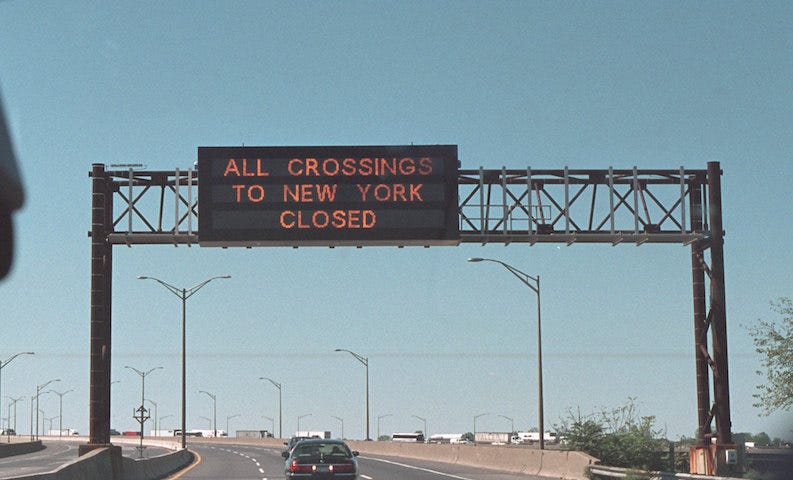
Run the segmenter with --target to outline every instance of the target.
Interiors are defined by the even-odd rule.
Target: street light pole
[[[377,421],[377,441],[381,440],[380,439],[380,419],[388,417],[393,415],[389,413],[390,414],[385,414],[378,416]]]
[[[0,400],[2,397],[2,369],[9,363],[17,357],[21,355],[34,355],[34,352],[20,352],[13,355],[4,361],[0,362]],[[10,415],[9,418],[9,423],[8,428],[10,428]],[[10,444],[10,434],[8,437],[8,441]]]
[[[344,422],[343,418],[336,416],[332,416],[332,418],[339,420],[341,424],[341,434],[340,439],[343,440],[344,440]]]
[[[477,431],[476,427],[476,423],[477,419],[483,416],[487,415],[487,413],[484,413],[476,415],[473,417],[473,421],[474,427],[473,425],[474,442],[476,442],[476,431]]]
[[[497,263],[501,265],[505,268],[523,283],[536,293],[537,297],[537,346],[538,368],[538,405],[539,441],[539,447],[542,451],[545,447],[544,434],[544,417],[543,394],[543,379],[542,356],[541,325],[540,276],[531,276],[501,261],[493,259],[475,257],[467,259],[470,262],[478,262],[487,261]]]
[[[13,405],[14,411],[14,417],[13,428],[16,435],[20,435],[17,431],[17,425],[16,418],[17,420],[16,407],[16,403],[25,397],[21,396],[18,398],[14,398],[7,396],[9,400],[8,412],[9,428],[6,432],[7,434],[7,442],[10,443],[11,413],[11,408]]]
[[[159,283],[172,293],[181,299],[182,307],[182,371],[181,392],[182,396],[181,429],[181,445],[182,449],[186,449],[186,300],[211,281],[217,279],[230,279],[230,275],[212,277],[194,286],[187,289],[183,288],[178,288],[154,277],[143,276],[139,276],[138,279],[143,280],[149,279]]]
[[[60,381],[60,379],[52,379],[41,385],[37,385],[35,398],[36,400],[36,436],[36,440],[38,440],[39,432],[38,428],[39,418],[39,397],[42,393],[41,390],[45,387],[51,383]]]
[[[366,373],[366,412],[365,416],[366,424],[366,440],[369,441],[371,440],[370,436],[369,405],[369,365],[368,358],[364,356],[358,354],[346,349],[336,349],[333,351],[340,352],[346,352],[350,354],[357,360],[362,363],[365,367]]]
[[[71,389],[64,392],[60,392],[53,390],[48,390],[53,393],[59,396],[59,437],[62,437],[62,430],[63,432],[62,425],[62,404],[63,396],[75,390]]]
[[[272,430],[270,432],[271,436],[275,437],[274,436],[274,431],[275,427],[274,418],[263,415],[262,414],[262,418],[264,418],[270,421]]]
[[[279,438],[283,438],[282,431],[282,384],[271,379],[267,377],[259,377],[260,380],[266,380],[273,384],[278,390],[279,418]]]
[[[203,393],[209,396],[213,401],[213,422],[214,438],[217,438],[216,407],[216,395],[213,395],[213,394],[203,390],[200,390],[199,393]]]
[[[298,434],[300,431],[300,421],[301,419],[312,415],[313,414],[309,413],[297,417],[297,426]]]
[[[141,406],[144,406],[145,400],[145,377],[154,371],[160,369],[165,368],[161,366],[154,367],[147,371],[142,371],[130,366],[125,366],[125,368],[132,370],[138,374],[141,378],[142,382],[141,401]]]
[[[498,416],[507,420],[511,422],[511,429],[510,433],[514,433],[515,432],[514,425],[514,419],[510,417],[508,417],[504,415],[498,415]]]
[[[161,430],[161,427],[162,421],[166,419],[167,418],[173,417],[172,413],[167,415],[162,416],[164,417],[159,418],[160,428]]]
[[[201,418],[207,421],[209,429],[213,428],[212,427],[212,419],[208,417],[202,416],[201,417]]]
[[[230,433],[229,420],[233,418],[235,418],[241,416],[241,414],[234,414],[236,415],[227,416],[226,421],[226,434],[229,438],[230,437]]]
[[[142,385],[141,396],[140,418],[141,428],[140,442],[141,454],[142,456],[143,448],[144,428],[145,420],[149,417],[145,417],[145,377],[154,371],[159,369],[163,369],[163,366],[158,366],[151,369],[145,372],[142,371],[130,366],[125,366],[125,368],[132,370],[141,376]]]
[[[52,422],[56,417],[47,417],[45,416],[43,420],[49,422],[49,428],[48,432],[52,430]],[[43,429],[43,424],[42,427]],[[48,434],[49,436],[49,433]]]
[[[427,431],[427,426],[426,419],[418,416],[416,415],[412,415],[412,417],[417,419],[423,422],[424,426],[424,428],[422,431],[423,434],[426,440],[427,439],[429,438]]]
[[[158,417],[158,404],[150,399],[145,399],[145,401],[147,401],[151,403],[154,407],[155,408],[154,425],[155,436],[159,436]]]

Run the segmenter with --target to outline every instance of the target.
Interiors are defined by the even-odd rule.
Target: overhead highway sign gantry
[[[691,248],[698,438],[703,449],[715,435],[718,452],[725,452],[732,444],[727,353],[721,177],[719,162],[709,162],[706,169],[614,169],[459,168],[456,146],[358,147],[200,147],[198,154],[198,170],[148,171],[134,169],[107,170],[104,164],[94,164],[91,174],[93,187],[92,214],[91,375],[91,416],[89,445],[109,444],[109,356],[102,353],[109,351],[113,245],[166,244],[170,245],[331,247],[344,246],[429,246],[465,244],[603,243],[608,245],[658,243],[683,245]],[[371,158],[387,159],[376,166]],[[386,227],[375,234],[375,225]]]

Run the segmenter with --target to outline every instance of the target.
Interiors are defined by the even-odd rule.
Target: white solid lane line
[[[378,458],[366,457],[359,457],[366,459],[403,467],[406,468],[425,472],[435,474],[441,476],[458,480],[474,480],[469,478],[446,473],[420,467],[418,467],[401,463],[382,459]]]

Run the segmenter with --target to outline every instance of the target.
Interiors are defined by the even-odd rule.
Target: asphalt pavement
[[[279,448],[237,444],[215,444],[192,442],[189,447],[198,457],[198,461],[186,469],[170,477],[171,480],[221,480],[284,480],[284,461]],[[478,468],[401,458],[366,455],[358,456],[360,478],[365,480],[548,480],[540,477],[500,472]]]

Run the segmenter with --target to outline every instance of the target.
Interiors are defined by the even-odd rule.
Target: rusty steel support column
[[[107,239],[107,234],[112,228],[112,186],[102,164],[94,164],[91,172],[92,182],[91,270],[90,347],[89,426],[89,442],[79,447],[80,456],[94,449],[110,446],[110,363],[112,270],[112,246]]]
[[[710,398],[710,388],[708,358],[708,326],[706,312],[704,251],[706,247],[700,239],[692,244],[691,253],[694,326],[694,337],[698,428],[697,433],[698,444],[703,446],[708,444],[711,433]],[[700,183],[692,182],[690,189],[690,203],[691,231],[701,231],[703,227],[703,213],[702,190]]]
[[[708,162],[708,185],[709,219],[711,235],[711,258],[710,305],[714,395],[714,413],[716,424],[716,475],[722,475],[730,472],[730,466],[726,463],[726,449],[735,448],[732,442],[730,409],[727,343],[725,278],[724,266],[722,209],[720,176],[722,172],[718,162]]]

